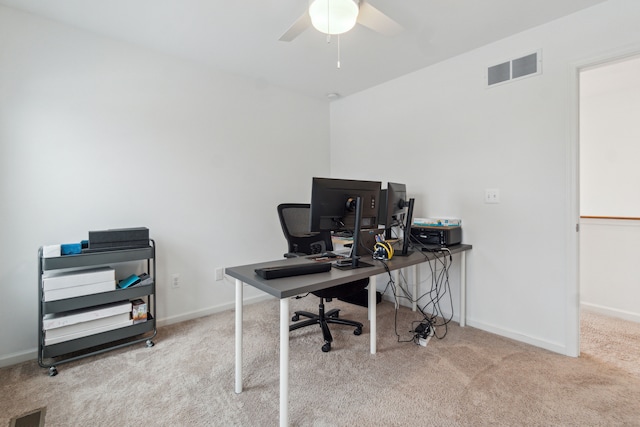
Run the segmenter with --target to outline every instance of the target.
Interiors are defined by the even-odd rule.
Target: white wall
[[[637,246],[640,241],[640,221],[631,220],[596,219],[584,218],[581,222],[580,261],[581,306],[605,314],[637,322],[640,322],[640,251]]]
[[[640,148],[640,124],[638,120],[640,113],[640,59],[635,57],[586,70],[580,74],[580,163],[581,215],[588,216],[640,218],[640,199],[638,195]],[[637,244],[640,240],[640,220],[585,218],[581,220],[580,262],[581,306],[640,323],[640,266],[637,261],[640,255]]]
[[[637,119],[640,115],[640,56],[586,70],[580,73],[580,130],[581,216],[640,217],[640,197],[637,197],[640,178],[640,169],[637,164],[640,159],[640,124]]]
[[[573,182],[571,153],[574,100],[571,72],[578,63],[636,45],[640,52],[640,34],[637,30],[640,3],[632,0],[614,0],[508,38],[331,104],[331,176],[359,176],[406,183],[409,191],[416,199],[416,216],[457,216],[463,219],[463,242],[474,245],[467,258],[468,274],[467,318],[470,325],[567,354],[574,354],[576,337],[572,337],[572,312],[576,312],[575,284],[570,280],[572,265],[571,233],[575,226],[569,197]],[[542,48],[543,74],[489,89],[485,85],[487,66],[537,50]],[[485,188],[500,189],[501,204],[483,204]]]
[[[329,173],[329,112],[326,103],[121,43],[0,6],[0,260],[0,365],[35,357],[37,345],[37,252],[40,245],[86,240],[89,230],[147,225],[158,246],[158,319],[162,322],[176,321],[232,306],[234,295],[233,281],[214,282],[213,269],[283,256],[286,245],[276,216],[277,203],[309,200],[311,176]],[[171,289],[168,280],[174,272],[180,274],[181,288]],[[264,295],[253,289],[247,289],[247,299]]]

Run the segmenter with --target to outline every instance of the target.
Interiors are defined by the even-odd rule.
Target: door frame
[[[576,357],[580,356],[580,238],[579,234],[580,216],[580,103],[580,73],[586,70],[640,56],[640,43],[621,49],[611,50],[569,63],[569,99],[568,126],[567,133],[569,140],[567,148],[567,217],[566,221],[567,237],[567,246],[566,250],[568,266],[567,271],[566,299],[567,303],[566,355]]]

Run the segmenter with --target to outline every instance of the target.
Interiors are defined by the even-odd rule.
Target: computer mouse
[[[335,258],[338,256],[332,252],[325,252],[321,254],[321,257],[331,258]]]

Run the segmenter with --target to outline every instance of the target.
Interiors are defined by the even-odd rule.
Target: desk
[[[234,278],[236,287],[235,318],[236,329],[235,334],[236,345],[235,370],[235,393],[242,393],[242,344],[243,312],[243,283],[253,286],[280,299],[280,426],[288,426],[289,331],[290,318],[289,309],[289,298],[304,293],[320,290],[352,281],[386,273],[382,262],[363,258],[366,262],[373,263],[372,267],[347,270],[332,268],[330,272],[267,280],[263,279],[255,273],[255,269],[264,267],[315,262],[305,258],[291,258],[248,265],[226,268],[225,273]],[[397,256],[385,262],[391,271],[417,265],[435,258],[437,253],[416,251],[408,256]],[[471,249],[471,245],[457,245],[450,249],[452,254],[461,253],[460,302],[460,325],[465,326],[466,302],[466,251]],[[376,285],[370,282],[369,290],[370,352],[376,354]]]

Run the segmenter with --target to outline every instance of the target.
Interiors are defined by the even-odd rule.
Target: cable
[[[449,280],[449,270],[453,262],[452,252],[447,248],[441,248],[426,252],[422,251],[424,245],[405,228],[404,223],[400,222],[398,229],[403,230],[403,237],[409,240],[409,246],[414,250],[418,249],[427,261],[430,271],[431,285],[430,289],[419,296],[412,295],[408,288],[408,282],[401,269],[399,273],[399,281],[396,283],[387,264],[383,258],[378,261],[384,266],[389,278],[383,291],[383,295],[391,290],[395,307],[394,322],[394,330],[398,342],[412,342],[419,345],[421,340],[434,336],[439,339],[443,339],[448,334],[448,325],[453,317],[453,304]],[[400,304],[400,300],[404,300],[411,304],[415,303],[422,319],[411,321],[410,338],[403,338],[398,331],[398,316]],[[445,316],[442,306],[443,300],[448,296],[450,316]],[[444,332],[438,332],[438,328],[444,328]],[[391,235],[397,234],[392,227]],[[370,249],[366,248],[369,253],[374,253]],[[428,283],[424,281],[417,284]]]
[[[447,265],[447,257],[443,254],[442,258],[436,254],[433,262],[440,262],[443,268],[438,275],[433,275],[433,268],[432,275],[433,283],[431,288],[435,290],[435,294],[427,304],[420,308],[421,313],[431,319],[434,327],[443,326],[445,330],[443,335],[435,334],[436,338],[441,339],[445,337],[448,331],[448,323],[453,319],[453,304],[450,289],[449,276],[448,272],[452,263],[452,257],[450,251],[445,248],[449,255],[449,265]],[[440,304],[445,295],[449,295],[449,306],[452,314],[446,318]],[[430,306],[431,310],[427,310]]]
[[[425,253],[431,273],[431,289],[417,297],[411,295],[407,288],[407,280],[401,270],[399,274],[399,283],[395,283],[386,263],[382,262],[389,276],[389,280],[384,290],[385,295],[391,288],[395,304],[394,329],[398,342],[412,342],[419,345],[421,339],[428,339],[431,335],[441,340],[447,335],[449,322],[453,319],[453,304],[449,280],[449,269],[453,263],[452,254],[448,248],[442,248],[430,257]],[[411,322],[410,338],[404,340],[398,332],[398,315],[400,299],[405,299],[411,304],[415,302],[422,318]],[[445,317],[441,304],[446,295],[448,297],[451,316]],[[438,332],[438,328],[444,328],[444,333]],[[425,297],[427,301],[420,305]]]
[[[378,260],[384,267],[389,279],[382,294],[386,294],[387,290],[391,288],[394,299],[395,304],[394,319],[394,331],[397,338],[397,342],[401,343],[404,342],[414,342],[415,337],[411,337],[410,339],[402,339],[401,335],[398,332],[398,320],[399,304],[398,297],[396,289],[396,285],[390,270],[385,260]]]

